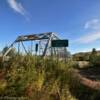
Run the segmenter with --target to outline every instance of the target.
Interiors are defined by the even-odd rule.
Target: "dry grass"
[[[27,55],[25,56],[17,56],[13,58],[12,58],[7,62],[0,65],[4,66],[1,68],[1,72],[4,72],[3,78],[1,82],[0,83],[0,96],[17,97],[21,97],[21,96],[30,98],[28,99],[31,100],[76,100],[71,94],[69,90],[68,81],[70,78],[70,76],[68,74],[68,69],[70,68],[71,64],[66,65],[62,62],[63,63],[54,61],[51,59],[45,59],[45,60],[38,57],[34,57]]]

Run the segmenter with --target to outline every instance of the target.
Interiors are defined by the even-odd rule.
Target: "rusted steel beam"
[[[42,33],[38,34],[26,35],[19,36],[16,40],[16,42],[26,41],[35,40],[48,39],[49,39],[49,38],[52,33],[53,32],[50,32],[46,33]]]

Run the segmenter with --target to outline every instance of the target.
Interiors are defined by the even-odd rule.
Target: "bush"
[[[93,55],[95,56],[91,56],[90,59],[90,63],[94,66],[100,66],[100,55]]]

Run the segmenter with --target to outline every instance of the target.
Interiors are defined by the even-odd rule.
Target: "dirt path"
[[[96,68],[89,68],[79,69],[75,69],[74,72],[76,74],[74,74],[80,81],[80,83],[92,89],[96,90],[100,90],[100,68],[98,67],[94,67]]]
[[[91,67],[89,68],[87,68],[79,69],[79,74],[83,76],[84,77],[88,78],[94,81],[99,81],[100,79],[100,67],[93,67],[95,68]]]

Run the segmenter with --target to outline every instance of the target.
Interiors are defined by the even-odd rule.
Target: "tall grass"
[[[30,55],[23,56],[19,55],[18,56],[11,58],[8,62],[1,64],[3,66],[1,70],[2,71],[5,73],[2,78],[0,84],[0,96],[18,97],[24,96],[29,98],[29,100],[75,100],[75,99],[70,93],[68,86],[68,80],[69,76],[67,75],[68,73],[68,65],[66,64],[54,61],[51,59],[42,59],[39,57],[34,57]]]
[[[0,67],[1,67],[0,72],[0,96],[17,97],[27,97],[27,100],[78,100],[75,98],[80,98],[78,99],[81,100],[92,100],[96,97],[97,92],[88,92],[91,90],[87,88],[80,84],[79,80],[75,77],[72,76],[74,76],[72,70],[74,66],[74,68],[78,65],[72,61],[68,61],[65,65],[65,63],[61,61],[52,60],[52,58],[49,58],[43,59],[39,57],[34,57],[30,55],[26,55],[22,56],[23,55],[17,55],[16,57],[12,57],[9,61],[2,64],[1,62]],[[83,99],[80,99],[83,95],[84,96]],[[96,96],[91,96],[90,96],[91,94]],[[90,93],[89,96],[88,98],[88,93]],[[93,99],[91,99],[92,97]]]

